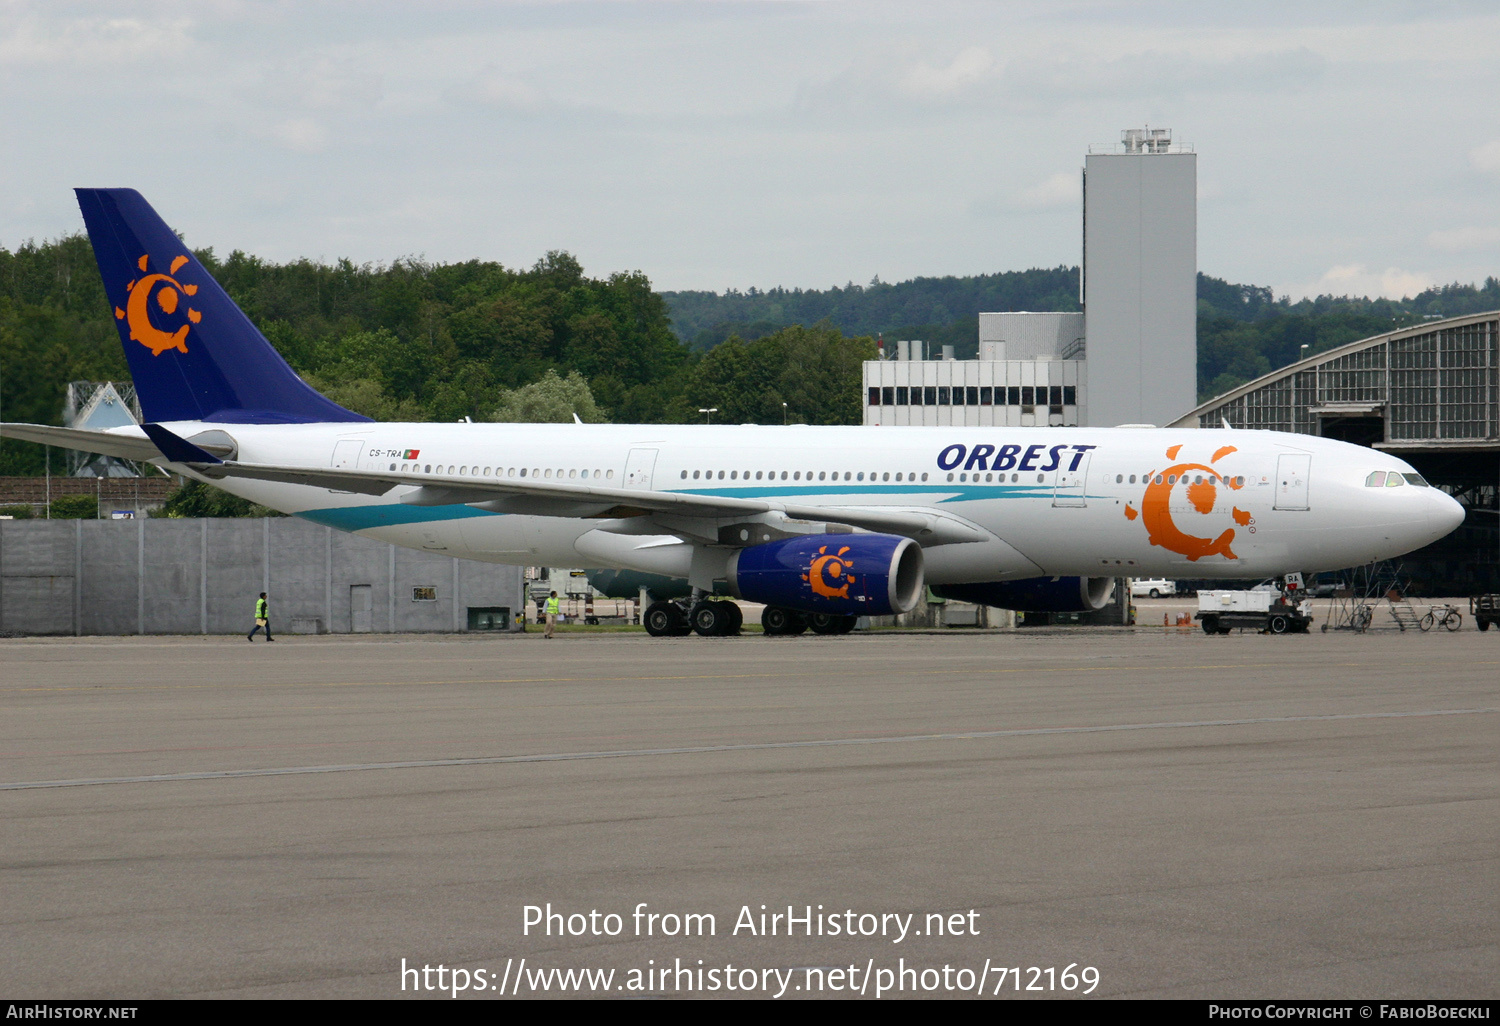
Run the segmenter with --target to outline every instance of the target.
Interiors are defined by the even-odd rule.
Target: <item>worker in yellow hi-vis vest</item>
[[[546,624],[544,637],[549,639],[553,637],[556,623],[560,608],[557,591],[552,591],[545,604],[545,612]]]
[[[255,605],[255,624],[249,633],[248,640],[252,641],[257,632],[264,630],[267,642],[274,641],[269,623],[267,595],[262,591]]]

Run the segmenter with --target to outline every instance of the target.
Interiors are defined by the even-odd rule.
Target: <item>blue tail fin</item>
[[[193,420],[227,423],[301,423],[369,420],[332,402],[302,381],[142,197],[131,189],[76,189],[77,195],[145,419],[153,422]]]

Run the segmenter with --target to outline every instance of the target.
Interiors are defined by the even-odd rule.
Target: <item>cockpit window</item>
[[[1412,473],[1403,473],[1402,475],[1409,484],[1420,487],[1429,487],[1428,483],[1420,474]]]
[[[1388,474],[1385,487],[1390,488],[1404,486],[1404,482],[1400,473],[1392,472]]]
[[[1386,476],[1386,471],[1373,471],[1367,478],[1365,483],[1367,487],[1382,487],[1385,483]]]

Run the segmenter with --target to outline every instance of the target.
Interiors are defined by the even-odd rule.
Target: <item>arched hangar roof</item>
[[[1383,419],[1383,437],[1374,443],[1381,449],[1500,450],[1500,310],[1417,324],[1343,345],[1281,368],[1208,401],[1170,424],[1174,427],[1218,427],[1226,421],[1231,427],[1321,434],[1324,420]]]

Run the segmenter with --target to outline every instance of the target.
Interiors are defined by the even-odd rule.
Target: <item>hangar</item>
[[[1425,478],[1452,494],[1470,511],[1463,525],[1446,539],[1406,557],[1403,572],[1428,594],[1500,591],[1500,518],[1496,512],[1500,477],[1500,312],[1494,311],[1419,323],[1343,345],[1274,371],[1198,406],[1172,423],[1173,427],[1267,429],[1332,437],[1390,452],[1410,462]]]

